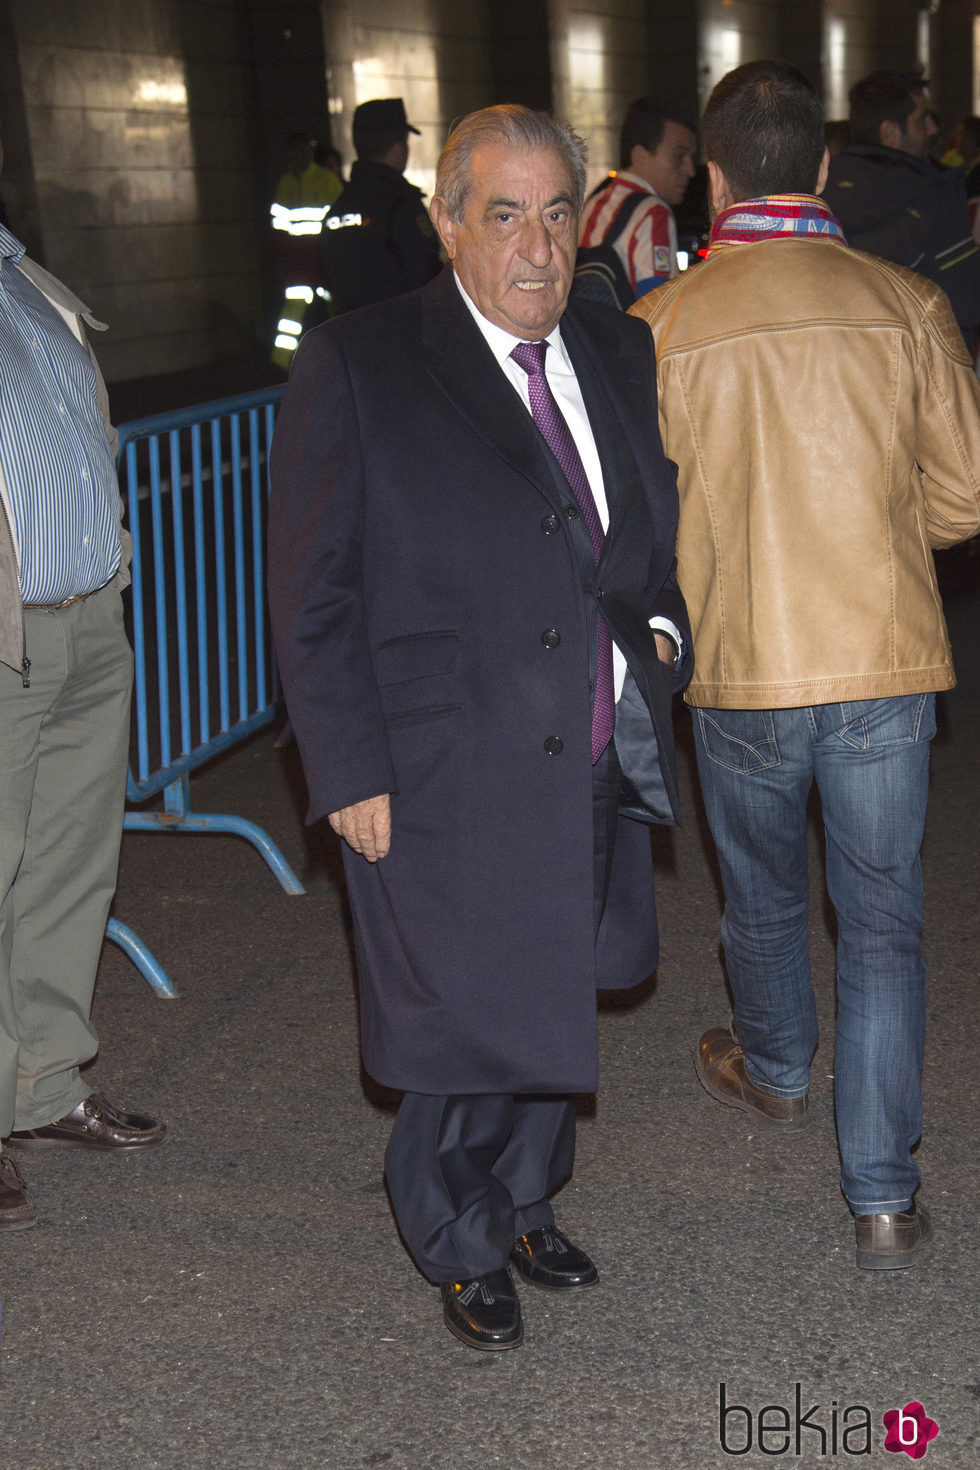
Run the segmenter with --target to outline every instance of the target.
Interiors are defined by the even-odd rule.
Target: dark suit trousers
[[[549,1196],[563,1184],[572,1171],[575,1145],[575,1104],[570,1095],[437,1095],[405,1093],[385,1155],[385,1173],[401,1236],[420,1271],[432,1282],[469,1279],[506,1266],[515,1240],[531,1229],[555,1223]],[[597,932],[607,896],[618,807],[620,772],[612,743],[593,769],[595,927]]]

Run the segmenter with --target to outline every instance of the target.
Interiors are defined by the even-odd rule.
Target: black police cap
[[[407,119],[403,98],[371,99],[358,106],[353,114],[353,128],[358,131],[367,132],[383,132],[404,130],[419,135],[419,130],[410,124]]]

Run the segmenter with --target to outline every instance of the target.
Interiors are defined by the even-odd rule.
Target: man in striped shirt
[[[165,1124],[115,1108],[79,1076],[79,1067],[93,1058],[99,1044],[89,1018],[97,965],[118,866],[128,751],[132,655],[124,630],[120,591],[127,581],[128,539],[122,529],[106,388],[85,339],[84,324],[99,327],[83,303],[24,254],[24,246],[0,225],[0,1140],[0,1232],[36,1224],[36,1210],[9,1150],[70,1146],[113,1151],[162,1143]]]
[[[621,130],[619,171],[610,177],[585,204],[579,244],[589,248],[603,243],[625,201],[637,193],[647,196],[634,210],[613,246],[624,267],[637,299],[677,274],[677,234],[673,208],[680,204],[695,170],[696,133],[683,114],[664,107],[650,97],[631,103]]]

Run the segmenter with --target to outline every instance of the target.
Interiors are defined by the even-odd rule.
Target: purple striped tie
[[[560,466],[575,496],[589,531],[597,565],[602,553],[604,534],[596,505],[586,473],[568,425],[554,397],[545,375],[544,362],[548,345],[546,341],[518,343],[511,355],[528,376],[529,398],[533,419]],[[592,763],[596,763],[612,737],[615,720],[615,709],[611,637],[607,626],[600,614],[597,669],[592,720]]]

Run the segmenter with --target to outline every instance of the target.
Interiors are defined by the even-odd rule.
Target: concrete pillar
[[[29,254],[41,264],[46,264],[36,186],[17,36],[13,18],[11,0],[0,0],[0,134],[4,151],[4,163],[0,187],[10,230],[26,245]]]
[[[491,91],[486,103],[519,103],[538,110],[550,111],[554,104],[548,0],[494,0],[488,47]]]
[[[824,7],[820,0],[796,0],[796,3],[781,8],[779,19],[779,58],[798,68],[823,95]]]
[[[914,69],[918,61],[918,37],[919,13],[923,7],[919,0],[877,0],[877,57],[875,65],[868,70],[887,69],[905,71]]]
[[[302,5],[285,0],[245,0],[238,5],[244,65],[252,104],[251,118],[257,154],[255,159],[256,171],[263,181],[266,211],[275,185],[285,166],[285,140],[291,132],[308,130],[318,143],[328,144],[332,141],[328,102],[322,23],[316,0]]]
[[[699,7],[688,0],[649,0],[648,49],[649,91],[655,95],[671,97],[691,118],[698,118],[701,106],[699,68],[702,64],[700,52],[700,22]]]
[[[24,184],[20,198],[30,200],[27,222],[46,266],[72,286],[111,327],[99,343],[99,358],[110,381],[169,371],[251,351],[260,327],[250,151],[237,8],[233,0],[204,0],[192,7],[165,0],[105,0],[97,7],[14,0],[4,7],[4,77],[19,73],[20,105],[12,108],[11,164]]]
[[[651,91],[651,79],[646,64],[649,27],[647,0],[549,0],[554,109],[569,120],[586,139],[590,150],[590,185],[618,166],[619,129],[629,102]]]
[[[949,132],[958,120],[973,113],[973,23],[977,7],[973,0],[944,0],[932,21],[934,52],[932,97],[943,121],[944,131]]]
[[[420,129],[421,137],[411,137],[407,178],[431,195],[435,177],[435,165],[449,125],[456,117],[494,101],[491,77],[491,20],[485,0],[331,0],[321,0],[334,141],[347,161],[352,158],[351,119],[357,104],[375,97],[402,96],[411,122]]]

